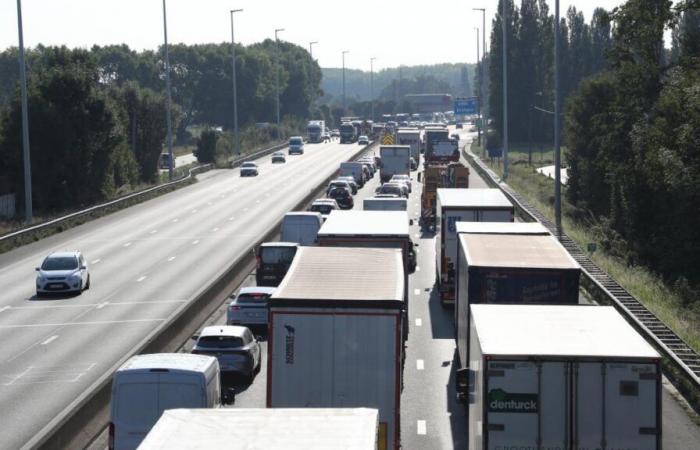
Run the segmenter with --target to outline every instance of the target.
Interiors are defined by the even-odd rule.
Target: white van
[[[364,164],[360,162],[354,161],[350,161],[346,162],[342,162],[340,165],[340,172],[339,176],[352,176],[355,180],[358,186],[360,187],[364,186],[365,182],[367,181],[364,172]]]
[[[112,383],[110,435],[110,449],[136,449],[166,408],[211,408],[218,407],[221,401],[220,386],[220,371],[217,359],[210,356],[176,353],[138,355],[132,357],[114,373]]]
[[[281,242],[295,242],[303,246],[316,245],[317,241],[317,235],[319,230],[323,224],[323,219],[321,214],[317,212],[290,212],[285,215],[282,222],[281,233]]]

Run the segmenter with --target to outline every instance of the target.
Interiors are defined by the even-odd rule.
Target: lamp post
[[[163,0],[163,12],[164,34],[165,71],[166,85],[166,110],[167,132],[167,140],[169,159],[169,178],[172,179],[174,174],[174,167],[175,163],[173,154],[172,141],[171,107],[171,89],[170,70],[169,55],[167,35],[167,23],[166,0]]]
[[[343,51],[342,52],[342,104],[343,114],[347,113],[346,112],[346,98],[345,77],[345,54],[349,53],[349,51],[345,50]]]
[[[374,123],[375,118],[374,111],[374,103],[373,82],[373,63],[376,58],[377,57],[371,57],[370,60],[370,92],[371,114],[371,118]]]
[[[230,10],[231,32],[232,58],[232,69],[233,101],[234,123],[234,133],[235,149],[238,156],[240,156],[240,142],[238,124],[237,99],[236,65],[234,30],[234,13],[243,11],[243,9],[236,9],[234,10]]]
[[[282,28],[278,29],[275,29],[275,41],[276,45],[275,52],[276,56],[275,73],[276,95],[276,112],[277,134],[277,138],[280,139],[281,137],[280,122],[280,108],[279,85],[279,48],[278,33],[285,30]]]
[[[479,27],[473,27],[476,31],[477,61],[477,65],[480,60],[479,56],[480,52],[479,43]],[[478,110],[478,116],[481,120],[481,101],[482,103],[481,93],[479,92],[478,100],[477,104]],[[482,134],[480,126],[477,127],[478,135],[478,145],[481,146],[482,142],[481,134]],[[469,95],[466,92],[465,95]],[[483,81],[482,79],[480,85]]]
[[[504,1],[502,7],[502,26],[503,48],[502,56],[503,86],[503,158],[504,164],[503,175],[503,179],[506,180],[509,174],[508,157],[508,103],[507,99],[508,95],[507,82],[507,35],[506,31],[507,21],[507,3],[509,2]]]
[[[480,84],[480,101],[480,106],[483,102],[483,108],[481,112],[481,127],[483,130],[483,148],[485,152],[487,144],[488,128],[488,103],[486,97],[485,63],[486,47],[486,43],[485,14],[486,8],[473,8],[473,10],[480,11],[482,14],[482,52]]]
[[[309,52],[312,59],[313,59],[313,45],[318,43],[318,41],[311,41],[313,42],[309,42]]]
[[[31,176],[31,169],[29,139],[28,124],[28,112],[27,89],[25,55],[23,41],[23,29],[21,9],[21,0],[17,0],[18,37],[19,41],[19,62],[21,89],[21,99],[23,158],[24,172],[25,208],[25,220],[30,223],[33,219],[32,191]]]
[[[555,221],[558,235],[561,236],[562,227],[561,220],[561,175],[560,132],[560,81],[559,77],[560,39],[560,19],[559,0],[555,0],[555,24],[554,55],[554,83],[555,87],[554,98],[554,127],[555,179]]]

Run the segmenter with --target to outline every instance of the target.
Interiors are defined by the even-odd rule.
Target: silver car
[[[403,174],[396,174],[392,176],[392,178],[388,181],[391,182],[402,182],[406,184],[408,188],[408,192],[411,193],[412,191],[412,184],[410,176]]]
[[[40,267],[35,268],[37,273],[36,278],[36,294],[39,296],[50,293],[80,293],[85,289],[89,289],[91,280],[87,262],[81,252],[77,251],[72,251],[68,252],[58,252],[52,253],[45,258]]]
[[[227,324],[232,325],[244,325],[251,326],[262,325],[266,326],[268,322],[268,299],[275,292],[275,287],[268,287],[254,286],[241,288],[237,295],[233,295],[227,310]]]
[[[192,337],[196,342],[191,353],[217,357],[221,372],[238,373],[244,375],[248,381],[252,382],[261,365],[261,346],[248,328],[241,326],[230,326],[218,325],[205,327],[200,334]]]
[[[356,196],[358,189],[358,187],[354,177],[350,176],[341,176],[336,178],[336,180],[340,180],[347,181],[351,188],[351,193]]]
[[[254,162],[245,162],[241,165],[240,170],[240,175],[241,177],[248,176],[257,176],[258,174],[258,167],[256,163]]]

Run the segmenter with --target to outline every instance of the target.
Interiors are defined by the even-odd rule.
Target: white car
[[[289,139],[288,146],[289,146],[288,151],[288,155],[297,154],[304,154],[304,144],[303,137],[299,136],[293,136]]]
[[[252,382],[261,365],[261,350],[260,345],[249,329],[242,326],[235,326],[217,325],[205,327],[200,334],[192,337],[196,342],[192,350],[193,354],[212,356],[218,359],[221,373],[232,372],[244,375],[248,381]]]
[[[331,198],[319,198],[314,201],[310,207],[309,211],[322,213],[321,214],[324,220],[325,221],[333,210],[339,210],[340,208],[336,200]]]
[[[402,182],[406,184],[408,188],[408,192],[411,193],[412,191],[412,184],[410,176],[403,174],[397,174],[393,175],[389,182]]]
[[[244,162],[240,167],[240,175],[241,177],[250,176],[256,176],[259,174],[257,164],[254,162]]]
[[[360,135],[358,139],[358,144],[361,145],[369,145],[369,140],[367,136],[363,135]]]
[[[263,326],[267,326],[268,320],[268,298],[276,291],[274,287],[251,286],[241,288],[237,295],[231,297],[232,299],[228,307],[227,316],[227,325]]]
[[[80,251],[70,251],[68,252],[58,252],[52,253],[45,258],[41,266],[35,269],[37,273],[36,280],[36,292],[37,296],[50,293],[69,292],[80,293],[85,289],[90,289],[90,276],[86,260]]]

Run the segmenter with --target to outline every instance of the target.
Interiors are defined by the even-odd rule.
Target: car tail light
[[[240,310],[240,306],[236,305],[231,305],[229,309],[232,311],[235,311]]]
[[[109,425],[108,440],[108,446],[109,450],[113,450],[114,449],[115,431],[114,423],[110,421]]]

